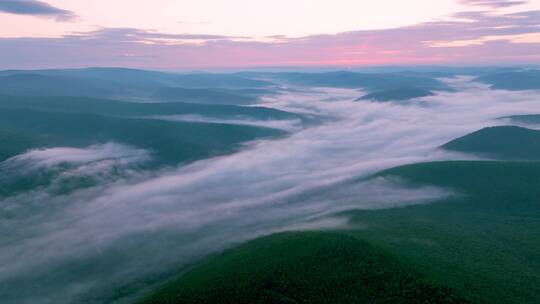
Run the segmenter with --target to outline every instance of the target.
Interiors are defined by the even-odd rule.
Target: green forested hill
[[[339,233],[309,232],[279,234],[249,242],[212,258],[206,263],[167,285],[139,303],[151,304],[196,303],[330,303],[467,303],[450,290],[438,286],[407,268],[402,266],[383,252],[356,238]]]
[[[459,303],[469,301],[473,303],[540,303],[540,237],[537,232],[540,224],[540,162],[510,162],[456,161],[417,164],[400,167],[382,172],[377,176],[399,176],[411,187],[428,184],[451,189],[457,194],[437,202],[384,210],[362,210],[346,212],[342,215],[349,216],[351,225],[362,229],[328,233],[299,233],[271,236],[251,242],[212,258],[189,273],[149,296],[143,303],[424,303]]]
[[[149,150],[153,153],[154,161],[159,164],[175,164],[209,157],[229,152],[239,147],[241,143],[263,137],[284,135],[284,132],[278,130],[241,125],[217,124],[186,122],[174,122],[158,120],[116,117],[87,113],[75,113],[40,111],[24,109],[9,109],[5,108],[0,110],[0,139],[3,144],[0,148],[0,161],[24,152],[28,149],[65,146],[72,147],[84,147],[95,144],[111,142],[122,143]]]
[[[430,91],[425,89],[412,87],[405,87],[399,88],[394,89],[377,91],[363,96],[357,100],[364,100],[387,101],[397,100],[396,101],[408,100],[416,98],[430,96],[435,95]]]
[[[52,97],[4,96],[0,96],[0,108],[17,109],[24,109],[53,112],[66,112],[91,113],[111,116],[134,117],[140,117],[156,115],[162,116],[169,115],[199,115],[214,118],[240,118],[258,120],[270,120],[303,119],[303,116],[288,112],[265,107],[228,105],[183,103],[181,102],[159,103],[142,103],[128,102],[105,99],[81,97],[62,97],[56,96]]]
[[[500,126],[485,128],[451,141],[441,147],[445,149],[454,151],[470,153],[498,159],[511,160],[540,160],[540,131],[514,126]]]
[[[383,172],[380,176],[397,176],[408,182],[412,188],[416,185],[432,185],[452,189],[456,195],[434,203],[377,211],[355,211],[350,213],[352,223],[363,224],[367,229],[354,233],[358,237],[397,255],[401,261],[425,273],[431,278],[444,285],[458,290],[459,294],[477,303],[540,303],[540,236],[537,232],[540,225],[540,162],[508,162],[454,161],[417,164],[400,167]]]

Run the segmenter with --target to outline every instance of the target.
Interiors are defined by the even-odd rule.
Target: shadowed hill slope
[[[515,90],[540,90],[540,70],[523,70],[521,71],[511,71],[484,75],[479,77],[478,80],[485,83],[490,84],[492,88],[496,89]]]
[[[355,231],[356,236],[395,255],[402,262],[420,271],[442,284],[457,290],[459,294],[476,303],[540,303],[540,237],[537,232],[540,224],[540,162],[476,161],[451,161],[446,162],[423,163],[403,166],[382,172],[377,176],[399,177],[412,187],[419,185],[432,185],[454,190],[456,195],[432,203],[385,210],[359,211],[348,212],[353,225],[362,225],[365,229]]]
[[[369,91],[386,90],[390,88],[415,87],[430,90],[449,90],[450,88],[440,81],[428,75],[421,75],[414,73],[362,73],[343,71],[338,71],[334,72],[312,73],[289,72],[275,73],[263,73],[251,72],[239,73],[239,75],[255,78],[268,79],[273,82],[284,82],[288,84],[303,86],[330,87],[341,88],[362,88]]]
[[[273,120],[302,119],[302,116],[288,112],[270,108],[251,106],[250,107],[233,105],[199,104],[175,102],[173,103],[141,103],[125,102],[112,100],[81,97],[37,97],[15,96],[0,96],[0,108],[17,109],[25,109],[52,112],[73,112],[98,114],[114,116],[131,117],[138,117],[158,115],[199,115],[216,118],[236,118],[240,117],[249,119],[260,120]]]
[[[451,291],[434,285],[420,276],[402,267],[391,258],[368,244],[346,235],[335,233],[313,232],[311,233],[288,233],[275,235],[250,242],[211,258],[205,263],[140,302],[145,304],[202,303],[368,303],[467,303]]]
[[[419,88],[410,87],[408,88],[401,88],[386,90],[378,91],[362,96],[357,100],[364,100],[387,101],[397,100],[396,101],[408,100],[421,97],[431,96],[435,95],[431,91]]]
[[[441,147],[448,150],[475,154],[481,156],[507,160],[540,160],[540,131],[514,126],[499,126],[493,127],[485,128],[449,142]]]
[[[215,91],[219,91],[228,98],[226,103],[232,103],[237,99],[240,104],[256,100],[259,95],[273,93],[273,84],[269,82],[251,79],[232,74],[202,73],[180,74],[131,69],[113,68],[89,68],[87,69],[31,70],[14,70],[0,71],[0,94],[16,96],[78,96],[132,100],[138,101],[159,99],[188,102],[223,103],[223,97],[218,96]]]
[[[99,143],[114,142],[123,143],[152,151],[156,164],[175,164],[209,157],[231,152],[238,148],[241,143],[259,138],[284,135],[284,132],[273,129],[239,125],[197,123],[191,122],[174,122],[157,120],[114,117],[88,113],[73,113],[40,111],[24,109],[4,109],[0,110],[0,128],[1,132],[0,161],[16,155],[30,149],[50,147],[84,147]]]
[[[280,234],[255,240],[216,256],[147,297],[142,303],[382,303],[528,303],[537,303],[540,299],[540,261],[537,254],[540,242],[537,232],[540,215],[540,162],[451,161],[408,165],[384,171],[378,177],[399,177],[412,187],[419,185],[433,185],[455,190],[457,194],[434,203],[382,210],[361,210],[344,212],[343,216],[349,216],[351,227],[359,226],[363,229],[329,233],[304,233]]]

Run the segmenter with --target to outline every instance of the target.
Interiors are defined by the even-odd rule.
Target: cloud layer
[[[143,150],[136,149],[122,145],[111,143],[91,146],[85,149],[64,147],[32,150],[7,160],[6,163],[29,163],[38,167],[50,167],[64,164],[77,164],[92,163],[113,160],[119,163],[127,164],[133,162],[140,162],[148,159],[148,153]]]
[[[495,8],[502,8],[520,5],[526,4],[529,1],[511,0],[460,0],[460,2],[467,5],[478,6],[483,6]]]
[[[77,16],[73,12],[57,8],[50,5],[42,1],[34,0],[2,0],[0,3],[0,12],[4,12],[14,14],[25,15],[29,15],[41,17],[46,17],[53,18],[59,21],[70,21],[75,20]]]

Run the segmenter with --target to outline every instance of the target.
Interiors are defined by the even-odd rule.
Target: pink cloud
[[[79,33],[59,38],[0,38],[0,67],[7,68],[106,66],[117,66],[172,69],[179,68],[209,68],[295,65],[308,66],[324,65],[329,66],[435,64],[489,64],[512,63],[540,63],[540,11],[528,11],[517,13],[497,15],[485,12],[465,12],[454,15],[450,21],[438,21],[392,29],[345,32],[333,35],[318,35],[299,38],[269,37],[264,41],[257,41],[248,37],[232,37],[211,35],[169,34],[133,29],[107,29],[86,33]]]
[[[461,0],[459,1],[463,4],[475,6],[483,6],[497,8],[509,7],[519,5],[525,4],[529,1],[513,0]]]

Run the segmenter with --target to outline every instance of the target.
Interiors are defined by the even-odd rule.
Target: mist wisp
[[[121,178],[109,179],[104,176],[89,187],[67,193],[50,192],[49,185],[0,199],[2,236],[0,242],[0,294],[5,303],[123,302],[207,254],[245,240],[278,231],[347,227],[347,220],[335,214],[350,209],[376,209],[431,202],[455,193],[435,187],[409,188],[399,181],[389,178],[363,179],[383,169],[418,162],[455,159],[475,159],[475,157],[442,151],[438,147],[452,139],[484,127],[503,124],[499,117],[522,114],[540,114],[539,92],[494,90],[467,77],[444,79],[456,92],[442,92],[407,103],[355,101],[363,93],[356,90],[321,88],[289,90],[279,95],[264,97],[263,106],[329,118],[319,125],[301,129],[297,124],[281,126],[293,132],[288,137],[254,142],[234,154],[204,160],[183,166],[152,172],[125,171]],[[149,156],[145,151],[116,144],[85,149],[61,148],[28,152],[0,164],[4,168],[15,162],[26,167],[48,168],[71,163],[74,167],[70,174],[87,171],[80,169],[99,164],[102,174],[114,174],[102,168],[143,161]],[[33,213],[17,214],[16,206],[31,205]],[[264,120],[250,123],[264,126]]]

